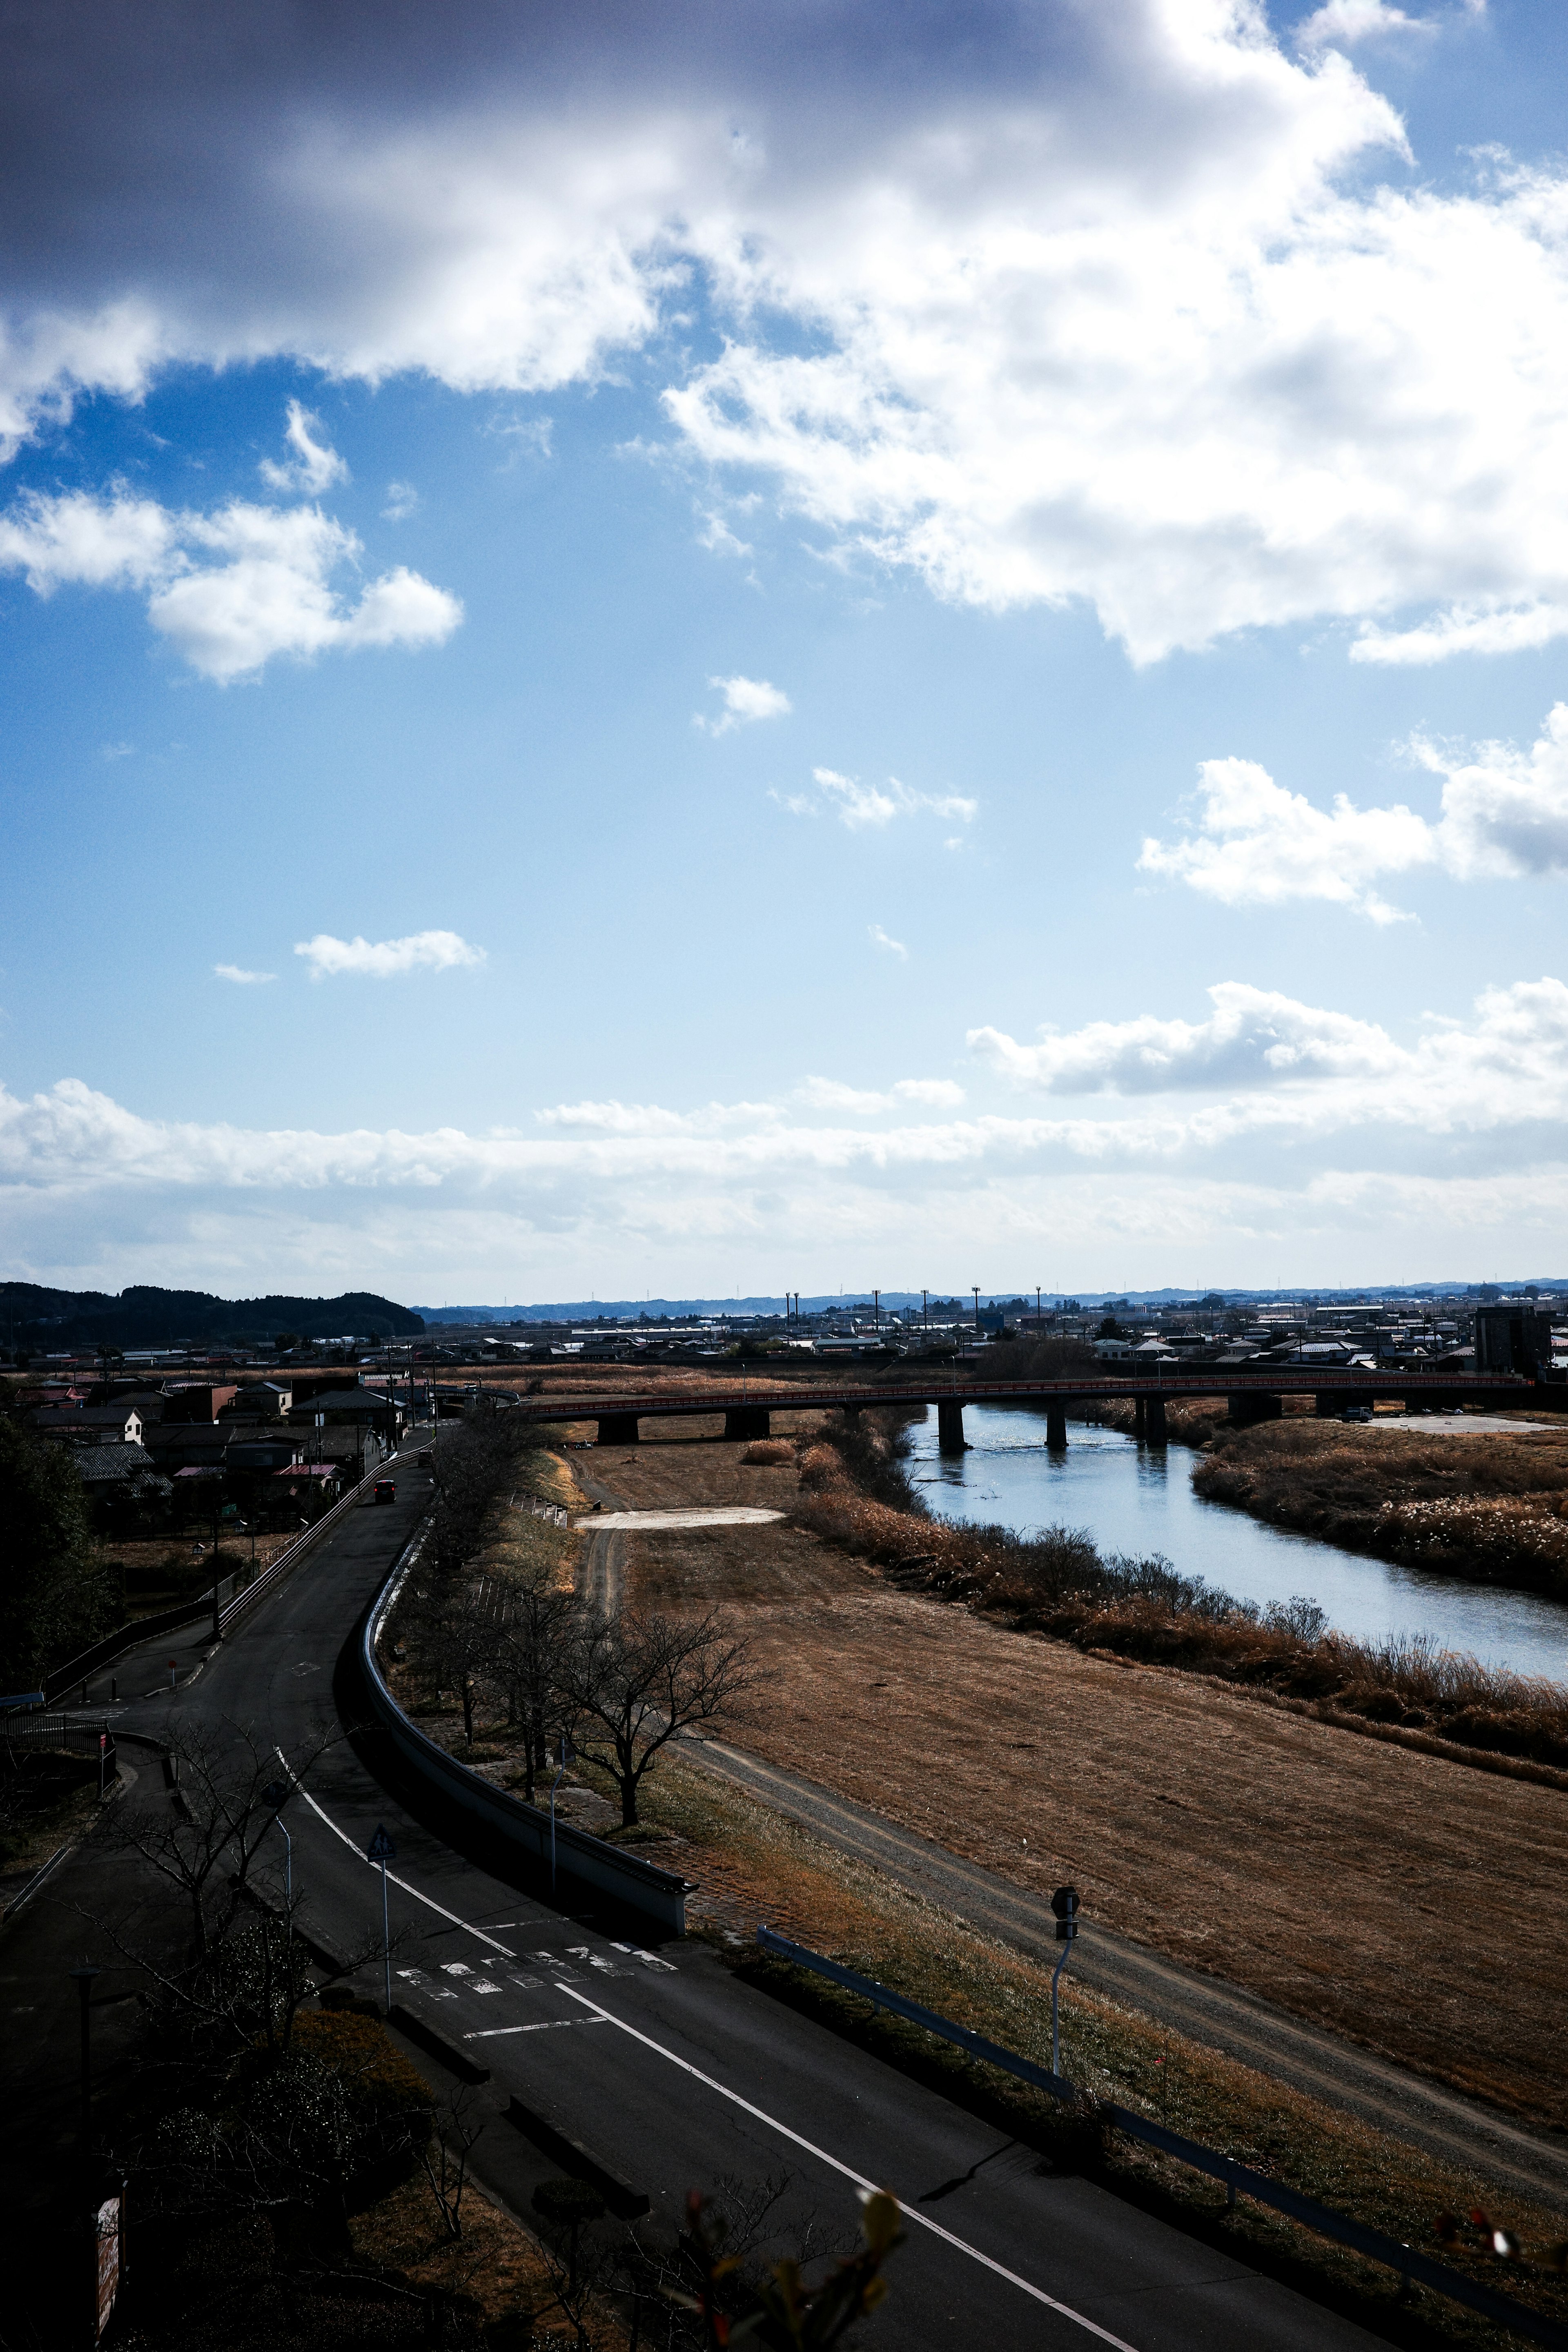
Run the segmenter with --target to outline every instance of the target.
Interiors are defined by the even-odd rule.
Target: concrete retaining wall
[[[548,1874],[551,1861],[551,1826],[548,1815],[517,1799],[451,1757],[409,1719],[388,1689],[380,1668],[376,1646],[411,1561],[394,1571],[366,1617],[361,1660],[371,1707],[407,1766],[444,1797],[471,1813]],[[560,1822],[555,1828],[556,1875],[563,1892],[578,1900],[587,1889],[622,1908],[637,1912],[666,1933],[684,1934],[688,1881]]]

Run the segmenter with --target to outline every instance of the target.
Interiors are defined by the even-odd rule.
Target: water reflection
[[[1190,1482],[1194,1454],[1184,1447],[1153,1448],[1110,1430],[1070,1421],[1066,1451],[1047,1452],[1043,1408],[964,1403],[964,1426],[970,1450],[959,1457],[938,1454],[936,1408],[915,1431],[911,1471],[932,1511],[955,1522],[1003,1524],[1024,1535],[1053,1523],[1085,1528],[1104,1552],[1164,1553],[1179,1570],[1261,1603],[1305,1593],[1323,1606],[1331,1625],[1363,1639],[1379,1640],[1392,1633],[1428,1633],[1441,1644],[1519,1671],[1568,1681],[1568,1605],[1538,1595],[1510,1592],[1397,1567],[1267,1525],[1195,1494]],[[1484,1441],[1455,1438],[1456,1446]]]

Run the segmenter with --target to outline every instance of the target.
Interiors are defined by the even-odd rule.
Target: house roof
[[[156,1468],[152,1457],[139,1444],[124,1442],[83,1447],[78,1455],[76,1465],[79,1477],[89,1486],[128,1482],[144,1472],[152,1472]]]

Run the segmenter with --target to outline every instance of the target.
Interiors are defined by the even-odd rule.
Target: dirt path
[[[625,1535],[626,1591],[650,1606],[733,1608],[773,1675],[735,1746],[842,1796],[1035,1895],[1070,1876],[1089,1916],[1117,1935],[1478,2098],[1547,2122],[1568,2124],[1568,2053],[1558,2035],[1568,1923],[1568,1794],[1347,1734],[1191,1676],[1095,1656],[1010,1633],[963,1610],[894,1591],[869,1570],[791,1528],[776,1526]],[[624,1508],[738,1502],[788,1505],[793,1469],[748,1469],[698,1425],[676,1438],[596,1456]]]

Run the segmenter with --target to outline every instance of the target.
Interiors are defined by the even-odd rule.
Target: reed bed
[[[1199,1672],[1415,1734],[1555,1768],[1568,1767],[1568,1686],[1487,1666],[1420,1636],[1365,1643],[1328,1629],[1321,1606],[1303,1595],[1262,1608],[1177,1570],[1165,1557],[1102,1554],[1087,1530],[1057,1527],[1026,1539],[1002,1527],[957,1526],[932,1518],[903,1470],[904,1433],[866,1419],[851,1429],[822,1431],[804,1453],[795,1522],[824,1539],[885,1570],[897,1582],[1010,1622],[1018,1631],[1068,1642],[1078,1646]]]

